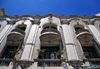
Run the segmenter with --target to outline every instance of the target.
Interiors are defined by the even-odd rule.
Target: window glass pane
[[[94,48],[93,47],[93,46],[89,47],[82,47],[84,52],[88,52],[89,54],[89,58],[98,58],[98,56]]]
[[[51,53],[52,55],[52,52],[55,57],[54,51],[58,51],[59,49],[59,47],[43,47],[40,49],[46,49],[46,50],[43,55],[44,59],[51,59]]]
[[[10,51],[14,51],[15,47],[17,49],[19,47],[15,46],[7,46],[7,47],[3,54],[1,58],[5,58],[3,59],[7,58],[11,58],[11,54]],[[14,57],[14,56],[13,55],[13,57]]]

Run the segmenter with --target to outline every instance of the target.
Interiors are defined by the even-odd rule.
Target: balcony
[[[42,33],[40,37],[40,40],[43,41],[48,41],[52,42],[55,41],[59,41],[60,39],[60,35],[59,31],[55,30],[57,29],[49,28],[44,29],[41,33]]]
[[[25,34],[26,33],[22,30],[18,29],[14,29],[14,31],[13,29],[9,35],[8,34],[7,40],[12,41],[19,41],[23,39]]]
[[[93,46],[94,45],[92,41],[88,41],[86,42],[84,41],[80,41],[80,44],[83,46]]]
[[[57,29],[49,28],[44,29],[41,33],[48,32],[55,32],[59,34],[60,34],[59,31],[55,30]]]
[[[49,47],[53,47],[56,46],[54,47],[59,46],[59,41],[52,42],[42,41],[41,42],[41,46],[46,47],[51,46]]]
[[[11,59],[2,59],[1,57],[0,62],[0,66],[9,66],[9,65],[11,61]]]
[[[72,68],[75,69],[100,69],[100,58],[94,58],[90,59],[84,59],[84,61],[82,62],[89,61],[90,65],[89,66],[85,65],[87,66],[83,66]]]
[[[61,66],[61,59],[37,59],[38,63],[38,66],[41,67],[54,67]]]
[[[18,46],[19,45],[21,41],[7,41],[7,46]]]
[[[88,30],[84,29],[78,29],[80,30],[76,31],[76,38],[77,36],[78,40],[83,41],[89,41],[93,40],[93,36],[90,34]]]

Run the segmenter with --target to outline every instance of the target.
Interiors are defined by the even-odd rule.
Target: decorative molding
[[[76,45],[72,43],[71,43],[67,43],[64,45]]]
[[[64,18],[68,18],[64,15],[62,15],[61,14],[60,19]]]
[[[58,18],[60,17],[56,15],[49,13],[51,14],[44,15],[40,18],[44,18],[50,16],[54,16]]]
[[[82,21],[88,25],[90,24],[94,25],[94,21]]]
[[[37,16],[33,17],[35,19],[41,19],[40,15],[35,15]]]
[[[33,23],[31,24],[38,24],[39,25],[40,24],[40,20],[39,19],[35,19],[33,20],[29,20]]]
[[[72,18],[77,17],[81,18],[81,16],[77,15],[70,15],[66,17],[68,18]]]
[[[96,15],[88,17],[91,19],[96,18],[100,18],[100,16],[94,16]]]
[[[2,9],[0,9],[0,16],[5,16],[4,8]]]
[[[30,17],[35,18],[31,15],[23,15],[18,18],[26,17]]]
[[[12,25],[16,23],[16,21],[14,20],[10,20],[12,21],[7,21],[7,24],[12,24]]]
[[[30,43],[25,44],[28,45],[34,45],[36,44]]]
[[[74,67],[81,67],[82,63],[81,61],[77,60],[70,60],[69,63],[71,65]]]
[[[28,61],[30,60],[21,60],[17,63],[23,68],[28,67],[33,64],[31,63],[34,63],[34,60]]]
[[[61,20],[61,22],[60,20],[61,24],[69,24],[69,21],[65,20]]]
[[[85,15],[83,15],[82,18],[85,19],[90,18]]]

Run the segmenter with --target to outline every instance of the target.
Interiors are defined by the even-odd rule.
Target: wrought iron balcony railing
[[[2,59],[1,57],[0,62],[0,66],[9,66],[9,65],[11,61],[11,59],[3,59],[5,58]]]
[[[61,66],[61,59],[38,59],[38,66],[45,67],[50,67]]]

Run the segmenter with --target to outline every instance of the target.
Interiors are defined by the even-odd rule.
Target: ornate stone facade
[[[59,16],[52,14],[48,14],[43,16],[37,15],[36,16],[26,15],[20,16],[16,15],[13,17],[6,15],[5,16],[4,9],[1,9],[0,12],[0,69],[79,69],[100,68],[100,16],[94,16],[88,17],[85,15],[83,15],[83,17],[77,15],[73,15],[67,16],[67,17],[63,15]]]

